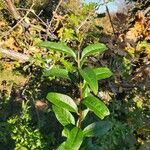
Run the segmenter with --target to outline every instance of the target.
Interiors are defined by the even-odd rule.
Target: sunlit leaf
[[[90,89],[88,85],[88,84],[85,84],[84,88],[83,89],[83,98],[87,97],[87,95],[88,97],[90,93]]]
[[[106,105],[99,99],[93,96],[89,96],[85,98],[82,102],[83,104],[87,106],[90,110],[94,112],[95,116],[96,115],[101,119],[102,119],[106,116],[110,114],[110,113]]]
[[[76,55],[72,49],[65,44],[63,43],[58,42],[60,43],[54,42],[45,41],[41,43],[40,42],[39,47],[42,47],[50,49],[57,51],[62,52],[74,57],[75,59],[76,57]]]
[[[72,98],[67,95],[53,92],[50,92],[49,94],[48,92],[47,99],[55,105],[62,108],[67,109],[69,111],[74,112],[78,112],[78,110],[77,106],[73,100]]]
[[[88,107],[87,109],[83,110],[82,113],[82,117],[81,121],[83,121],[87,115],[89,111]]]
[[[73,72],[75,68],[74,69],[73,62],[71,62],[67,60],[66,61],[63,57],[60,61],[64,66],[66,69],[67,70],[70,72]]]
[[[94,69],[95,75],[96,73],[97,80],[106,79],[104,78],[108,78],[113,75],[112,74],[112,73],[109,68],[103,67],[99,68]]]
[[[85,58],[85,57],[96,54],[97,53],[101,53],[105,51],[106,49],[107,51],[107,48],[105,44],[101,43],[96,43],[98,44],[91,44],[83,49],[81,56],[81,64],[83,64],[83,62]]]
[[[62,132],[62,136],[67,137],[69,136],[70,132],[75,126],[73,124],[69,124],[65,126]]]
[[[55,68],[53,68],[49,70],[45,70],[43,73],[43,76],[50,77],[50,76],[53,77],[51,76],[59,77],[67,79],[70,79],[68,75],[68,71],[65,69]]]
[[[55,114],[58,121],[64,126],[68,125],[69,124],[75,124],[75,120],[73,116],[68,110],[58,107],[54,105],[53,104],[52,108]]]
[[[62,132],[62,136],[67,137],[69,136],[70,130],[68,130],[68,129],[64,127],[63,131]]]
[[[69,134],[67,140],[60,145],[57,149],[58,150],[78,150],[80,147],[83,141],[83,133],[81,129],[76,127],[72,129]]]
[[[98,83],[96,75],[94,71],[92,71],[94,70],[90,68],[86,68],[84,69],[80,69],[79,71],[84,80],[87,82],[91,89],[94,93],[95,94],[97,94],[98,90]]]

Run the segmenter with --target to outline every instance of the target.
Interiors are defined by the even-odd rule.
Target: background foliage
[[[100,42],[106,44],[108,50],[101,55],[96,54],[89,57],[84,66],[93,67],[107,67],[111,69],[113,73],[112,78],[100,80],[98,86],[99,88],[97,96],[109,107],[110,115],[105,118],[104,121],[111,122],[112,128],[106,133],[96,137],[87,138],[82,144],[80,149],[95,149],[114,150],[118,149],[127,150],[148,150],[150,146],[150,130],[149,126],[150,120],[149,84],[150,74],[150,66],[149,62],[150,56],[150,46],[149,42],[150,38],[149,26],[150,22],[149,17],[149,1],[142,1],[138,0],[134,1],[126,1],[131,8],[125,13],[122,12],[112,13],[110,19],[108,12],[103,14],[97,14],[96,11],[100,4],[89,3],[91,4],[81,4],[81,0],[53,1],[42,0],[36,1],[25,1],[15,0],[14,4],[20,19],[16,19],[15,15],[9,10],[8,3],[4,0],[0,0],[0,93],[0,149],[55,149],[66,139],[61,136],[63,128],[58,122],[53,111],[51,104],[46,101],[46,96],[49,91],[65,93],[76,98],[78,97],[78,91],[75,85],[66,79],[59,78],[52,76],[55,74],[59,75],[57,68],[61,67],[65,69],[69,72],[74,72],[76,67],[73,62],[73,59],[57,51],[48,51],[47,48],[40,48],[37,46],[41,41],[64,42],[73,49],[84,49],[87,45]],[[83,124],[84,128],[88,124],[95,122],[100,122],[98,118],[90,113]],[[56,68],[50,77],[47,75],[43,76],[43,70]],[[11,50],[9,55],[3,52],[4,49]],[[28,61],[21,61],[27,56],[29,57]],[[20,53],[19,58],[15,55]]]

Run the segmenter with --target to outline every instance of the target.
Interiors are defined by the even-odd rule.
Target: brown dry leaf
[[[40,100],[37,100],[35,103],[35,107],[38,109],[42,110],[47,108],[48,107],[47,103],[44,102]]]
[[[12,37],[10,37],[6,40],[5,41],[3,47],[4,47],[15,50],[16,51],[22,50],[17,46],[16,46],[15,42],[16,44],[16,42],[14,38]]]
[[[141,12],[140,12],[136,15],[135,22],[135,23],[133,27],[129,29],[129,30],[126,34],[126,39],[136,42],[138,40],[139,36],[143,35],[143,33],[145,29],[147,26],[147,21],[143,13]]]
[[[144,30],[144,25],[139,23],[138,21],[134,26],[134,27],[129,30],[126,35],[126,38],[135,42],[137,41],[138,37],[138,36],[142,35],[142,33]]]
[[[107,103],[109,103],[110,102],[112,98],[111,97],[112,93],[111,93],[108,91],[100,91],[98,94],[101,99],[102,99]]]
[[[5,26],[7,24],[5,22],[0,20],[0,28]]]

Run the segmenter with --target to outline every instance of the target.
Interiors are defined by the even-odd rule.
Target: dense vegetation
[[[126,0],[126,4],[120,4],[121,7],[117,13],[111,12],[107,6],[110,1],[103,1],[103,3],[84,3],[80,0],[30,0],[26,1],[16,0],[0,0],[0,150],[51,150],[55,149],[62,150],[142,150],[148,150],[150,146],[150,63],[150,17],[150,4],[149,0]],[[106,8],[106,13],[98,14],[98,10],[103,4]]]

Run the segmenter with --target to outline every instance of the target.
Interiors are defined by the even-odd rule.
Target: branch
[[[145,15],[149,13],[150,9],[150,7],[149,7],[145,10],[144,10],[143,14],[144,12],[144,16]]]
[[[12,50],[0,48],[0,53],[4,54],[3,55],[3,57],[7,57],[11,59],[18,60],[22,62],[28,62],[29,60],[29,55],[21,54],[23,53],[16,52]]]
[[[32,8],[34,5],[33,3],[30,8],[26,13],[24,17],[20,18],[16,24],[11,28],[9,29],[11,30],[9,30],[5,32],[4,32],[2,36],[0,36],[0,39],[10,34],[10,32],[11,32],[20,24],[24,27],[25,27],[25,28],[30,26],[30,23],[28,23],[24,22],[24,20],[29,14],[32,10]],[[10,0],[6,0],[8,1]],[[15,6],[14,5],[14,7],[15,7]],[[22,23],[23,24],[21,24],[21,23]]]
[[[90,17],[92,17],[94,9],[93,10],[92,9],[90,13],[89,11],[89,13],[83,22],[81,22],[81,24],[77,27],[76,32],[78,32],[88,21],[89,19],[90,21]]]
[[[48,29],[50,29],[53,21],[55,17],[54,13],[55,15],[56,14],[58,10],[58,9],[63,1],[64,0],[60,0],[57,6],[56,7],[54,12],[53,11],[53,15],[50,21]]]
[[[104,2],[106,9],[106,11],[108,15],[109,19],[113,32],[114,36],[115,34],[115,29],[114,28],[112,19],[107,5],[105,1],[105,0],[102,1]]]
[[[5,0],[5,2],[7,6],[8,10],[12,16],[13,16],[15,20],[19,20],[21,17],[15,6],[12,1],[13,0]]]

